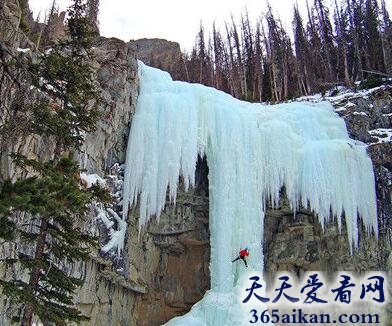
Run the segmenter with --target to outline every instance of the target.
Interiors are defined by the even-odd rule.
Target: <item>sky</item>
[[[125,41],[142,38],[162,38],[180,43],[181,49],[189,52],[194,44],[196,35],[199,30],[201,21],[207,32],[214,22],[223,31],[225,21],[230,21],[232,15],[237,22],[246,7],[251,21],[255,22],[266,10],[267,0],[194,0],[190,1],[184,0],[139,0],[135,1],[127,0],[100,0],[100,8],[99,19],[101,35],[108,37],[116,37]],[[291,31],[292,14],[294,4],[298,3],[299,8],[302,12],[306,13],[306,0],[274,0],[270,2],[276,17],[280,17],[286,30]],[[44,16],[46,10],[50,7],[52,0],[28,0],[35,17],[41,12],[40,17]],[[60,10],[65,10],[70,4],[71,0],[56,0]],[[392,14],[392,0],[386,0],[388,11]],[[333,4],[335,0],[327,0],[328,4]]]

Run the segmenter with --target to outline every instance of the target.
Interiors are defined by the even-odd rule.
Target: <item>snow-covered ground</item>
[[[392,140],[392,129],[378,128],[379,129],[374,129],[369,131],[373,138],[377,139],[378,140],[373,143],[378,143],[391,142]]]
[[[242,303],[235,300],[246,279],[243,264],[232,264],[231,260],[236,257],[240,248],[249,247],[251,254],[248,262],[250,271],[263,274],[263,224],[264,212],[267,201],[278,206],[281,187],[285,186],[288,199],[293,210],[309,204],[324,225],[332,210],[341,226],[341,215],[344,210],[351,245],[356,246],[358,242],[357,211],[361,215],[368,230],[377,228],[374,178],[371,160],[367,155],[364,144],[351,140],[348,136],[344,122],[326,101],[314,103],[306,101],[270,106],[239,101],[224,93],[205,86],[175,81],[166,73],[139,63],[140,89],[136,113],[132,121],[127,152],[124,180],[123,205],[123,221],[127,217],[129,206],[134,205],[139,198],[140,211],[139,228],[143,228],[152,215],[158,218],[165,204],[167,191],[175,203],[179,176],[184,178],[186,188],[194,185],[197,155],[206,156],[209,168],[210,223],[211,245],[211,289],[205,296],[187,315],[175,319],[167,325],[249,325],[249,310],[245,311]]]
[[[360,111],[356,111],[357,107],[357,104],[353,103],[353,100],[362,99],[366,100],[374,93],[385,90],[389,86],[384,85],[374,88],[354,91],[344,87],[340,86],[330,91],[323,97],[320,93],[315,95],[300,97],[294,101],[306,101],[314,103],[318,103],[322,101],[328,101],[335,107],[335,111],[343,115],[347,113],[353,115],[361,115],[366,117],[370,115],[366,112]],[[375,128],[377,129],[367,130],[372,137],[372,140],[369,144],[383,143],[392,141],[392,128]],[[392,117],[392,113],[386,113],[381,115],[381,117],[388,118]],[[373,109],[371,104],[370,110]]]
[[[307,96],[303,96],[295,99],[295,100],[300,102],[305,101],[316,102],[314,103],[320,102],[326,100],[334,104],[338,104],[348,99],[357,98],[367,98],[371,94],[386,87],[383,84],[382,86],[374,87],[374,88],[359,90],[355,91],[351,89],[341,86],[339,86],[328,91],[324,96],[320,93],[315,94]]]

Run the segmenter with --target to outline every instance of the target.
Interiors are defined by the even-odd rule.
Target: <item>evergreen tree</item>
[[[233,45],[232,36],[233,33],[228,23],[226,22],[225,24],[226,36],[227,60],[229,68],[228,76],[230,89],[230,94],[231,94],[235,97],[239,98],[241,93],[240,88],[240,84],[238,81],[238,71],[236,63],[235,52]]]
[[[266,56],[269,56],[270,72],[270,79],[272,87],[273,100],[278,102],[288,98],[290,93],[291,97],[293,93],[291,87],[292,83],[289,82],[294,74],[293,57],[291,42],[286,32],[283,28],[279,20],[276,20],[270,7],[266,16],[268,30],[269,52]]]
[[[364,38],[365,32],[363,26],[364,26],[363,7],[363,0],[348,0],[347,13],[348,17],[350,17],[349,33],[350,33],[352,39],[350,49],[350,56],[349,60],[351,65],[351,71],[352,79],[355,81],[364,79],[364,67],[365,63],[364,58],[365,46]]]
[[[233,42],[234,55],[233,58],[233,65],[234,65],[237,77],[235,82],[240,86],[239,97],[243,98],[246,93],[247,95],[247,90],[246,75],[245,68],[246,70],[245,63],[243,57],[242,45],[239,32],[233,16],[231,18],[231,35]]]
[[[67,273],[64,265],[86,260],[93,244],[95,239],[82,231],[83,220],[87,209],[87,205],[98,193],[95,187],[89,190],[81,189],[80,185],[75,177],[79,171],[78,165],[70,158],[64,157],[55,162],[40,163],[34,160],[29,160],[22,156],[14,155],[15,160],[20,167],[33,170],[36,175],[32,177],[20,178],[14,182],[7,180],[1,186],[0,199],[0,212],[2,219],[6,219],[9,226],[14,226],[14,237],[18,242],[18,256],[6,259],[6,264],[14,264],[29,272],[29,279],[0,280],[0,284],[3,288],[3,293],[10,298],[12,303],[24,305],[22,325],[32,325],[32,315],[36,314],[43,324],[66,325],[66,321],[80,321],[86,319],[78,310],[73,307],[72,296],[74,290],[82,284],[82,280]],[[30,218],[27,224],[18,223],[14,217],[26,212]],[[16,315],[15,321],[19,320]]]
[[[331,23],[330,8],[326,0],[313,0],[309,5],[307,1],[307,21],[302,19],[297,6],[294,7],[293,25],[294,49],[288,35],[279,20],[275,19],[270,5],[263,21],[259,20],[254,28],[250,23],[247,11],[242,15],[239,28],[232,16],[230,22],[225,22],[226,34],[223,38],[213,25],[212,39],[204,40],[204,28],[199,32],[197,43],[188,62],[188,71],[194,72],[191,80],[214,86],[229,93],[235,97],[252,101],[281,101],[297,95],[307,95],[313,92],[323,92],[337,84],[351,86],[358,80],[363,80],[369,73],[389,76],[392,71],[392,24],[385,6],[385,0],[381,0],[381,12],[378,8],[377,0],[334,0],[334,24]]]
[[[197,45],[196,43],[197,49],[197,56],[199,63],[199,73],[198,82],[201,83],[207,84],[208,66],[207,62],[208,62],[207,52],[206,45],[205,41],[204,28],[202,24],[200,24],[200,27],[199,32],[197,36]]]
[[[15,304],[21,306],[21,316],[14,316],[25,326],[31,325],[34,314],[45,324],[67,325],[67,321],[78,321],[86,319],[74,306],[72,300],[73,291],[81,284],[82,275],[78,277],[72,276],[65,267],[69,264],[85,260],[96,241],[83,230],[83,219],[86,215],[87,204],[96,198],[108,200],[106,192],[96,186],[85,190],[79,183],[79,166],[72,158],[72,151],[77,150],[83,142],[84,133],[92,131],[99,116],[98,109],[99,95],[92,79],[92,70],[89,64],[89,51],[94,33],[85,14],[86,6],[81,0],[75,0],[68,12],[68,22],[69,38],[53,44],[51,50],[31,60],[18,61],[16,66],[23,72],[23,84],[33,84],[35,96],[17,103],[7,111],[9,116],[2,129],[2,138],[6,130],[12,134],[15,121],[27,120],[22,135],[37,135],[51,141],[54,145],[52,158],[45,162],[29,159],[21,153],[11,154],[15,164],[21,171],[21,176],[16,181],[6,180],[0,185],[0,237],[13,244],[17,250],[17,255],[6,260],[7,265],[14,264],[27,272],[29,278],[4,279],[0,280],[3,293]],[[20,222],[23,216],[27,217],[28,221]]]
[[[294,21],[293,19],[294,38],[295,52],[298,70],[298,86],[300,93],[306,95],[310,93],[310,90],[314,88],[314,78],[312,73],[313,71],[311,54],[310,49],[310,45],[306,37],[306,32],[304,28],[302,18],[300,14],[297,6],[294,6]]]
[[[263,50],[260,23],[257,23],[255,37],[255,57],[254,61],[255,69],[255,73],[254,71],[255,77],[254,81],[255,85],[255,92],[256,92],[254,100],[260,102],[262,99],[263,90],[262,86],[263,66],[264,57]]]
[[[308,20],[306,31],[307,37],[309,43],[310,53],[309,60],[313,61],[313,67],[312,71],[314,75],[314,89],[311,91],[324,91],[324,85],[325,77],[327,74],[328,68],[328,64],[324,57],[324,53],[322,52],[323,46],[322,48],[323,43],[320,34],[320,28],[318,22],[317,14],[315,9],[307,6]]]
[[[99,23],[98,19],[99,7],[99,0],[88,0],[87,3],[87,16],[90,21],[91,26],[93,27],[95,31],[99,34]]]
[[[223,42],[221,34],[218,32],[214,22],[213,27],[213,35],[212,33],[213,41],[213,51],[214,55],[213,60],[215,68],[215,77],[213,86],[218,89],[223,90],[228,92],[229,90],[227,84],[227,78],[226,74],[229,69],[228,66],[227,56],[225,52],[225,46]]]
[[[352,86],[352,81],[349,72],[349,64],[348,60],[350,39],[349,28],[349,17],[345,14],[346,10],[341,6],[339,6],[336,0],[335,1],[334,23],[335,27],[335,38],[337,45],[336,55],[337,57],[337,83],[343,81],[344,84],[348,86]]]
[[[268,61],[265,61],[263,67],[262,85],[262,89],[263,91],[261,100],[265,102],[270,101],[272,101],[272,87],[270,77],[270,70]]]
[[[365,70],[372,71],[381,72],[385,71],[384,60],[382,50],[382,44],[380,30],[380,24],[378,10],[379,12],[377,1],[375,0],[366,0],[364,11],[364,28],[366,32],[364,38],[366,46],[365,59],[366,57],[366,65]]]
[[[243,94],[243,98],[247,100],[252,102],[256,101],[260,101],[259,90],[259,84],[261,70],[260,39],[260,31],[258,36],[256,31],[256,35],[253,31],[250,23],[249,16],[246,10],[245,13],[242,17],[241,21],[242,37],[242,43],[244,66],[244,71],[245,77],[244,81],[246,85],[245,94]]]
[[[382,34],[382,48],[384,60],[385,72],[387,75],[392,76],[392,22],[386,9],[385,0],[382,0],[381,12],[382,14],[382,28],[381,26]]]
[[[325,5],[324,0],[315,0],[315,4],[314,7],[317,14],[317,20],[316,27],[319,31],[321,46],[318,50],[321,52],[319,56],[322,60],[325,71],[324,79],[329,83],[333,82],[334,78],[336,75],[335,66],[336,68],[336,60],[335,49],[333,39],[334,39],[332,25],[330,21],[329,14],[329,8]]]

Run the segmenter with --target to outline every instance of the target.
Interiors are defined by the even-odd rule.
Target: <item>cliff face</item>
[[[136,49],[138,58],[147,65],[169,72],[173,79],[177,80],[186,74],[186,70],[179,43],[169,41],[162,39],[145,39],[131,40],[130,43],[134,45]]]
[[[96,79],[101,89],[105,104],[101,107],[102,118],[98,124],[97,129],[93,134],[87,134],[85,143],[79,156],[82,167],[86,169],[88,173],[94,173],[109,180],[111,175],[116,173],[112,168],[115,164],[124,162],[129,128],[132,115],[134,114],[137,97],[138,87],[136,53],[132,46],[114,38],[110,39],[100,38],[94,44],[94,55],[95,59],[93,63],[96,69]],[[111,325],[136,324],[136,319],[133,313],[139,292],[128,282],[127,278],[114,272],[111,261],[100,258],[98,252],[86,266],[80,266],[83,271],[85,279],[84,286],[76,293],[76,300],[80,310],[92,319],[85,325]],[[95,229],[95,234],[99,234],[99,224],[93,211],[92,216],[93,222],[91,227]]]
[[[86,140],[81,155],[81,160],[88,173],[96,173],[102,176],[107,173],[114,164],[124,162],[128,136],[131,118],[135,111],[138,89],[136,52],[133,46],[117,39],[98,38],[94,44],[94,60],[93,64],[96,70],[96,80],[101,90],[101,94],[104,100],[104,105],[101,107],[102,117],[98,124],[96,132],[86,135]]]
[[[160,325],[175,316],[180,315],[189,310],[193,304],[199,301],[209,287],[209,259],[210,255],[209,244],[208,215],[208,190],[207,167],[205,161],[199,160],[195,188],[185,193],[182,189],[179,193],[175,206],[168,202],[166,207],[162,213],[159,222],[153,220],[141,233],[139,241],[137,238],[138,232],[136,223],[138,218],[138,206],[130,213],[128,241],[128,253],[130,268],[130,278],[146,285],[146,293],[140,296],[135,312],[138,317],[137,325]]]
[[[129,217],[126,245],[123,263],[125,267],[121,273],[116,272],[113,263],[98,257],[88,264],[85,284],[78,294],[79,308],[92,319],[85,325],[160,325],[167,320],[190,309],[192,305],[200,299],[209,287],[209,245],[208,222],[208,185],[206,163],[200,159],[195,189],[188,192],[180,191],[175,208],[169,201],[158,222],[154,221],[138,234],[138,207],[134,208]],[[136,51],[134,42],[127,43],[114,39],[100,38],[95,45],[97,78],[107,105],[102,108],[104,114],[96,132],[87,136],[81,159],[85,168],[91,173],[97,173],[104,177],[111,173],[111,167],[116,163],[124,163],[130,123],[136,105],[138,84],[137,77]]]
[[[208,198],[207,173],[203,172],[197,179],[197,188],[188,193],[180,192],[176,207],[168,205],[159,223],[152,222],[139,236],[137,229],[137,209],[130,215],[126,249],[122,262],[124,269],[120,272],[116,269],[117,263],[109,257],[103,258],[97,253],[91,256],[91,260],[85,264],[77,264],[68,267],[75,276],[83,275],[85,282],[75,295],[75,300],[78,308],[91,319],[84,325],[158,325],[176,315],[184,312],[197,302],[209,287]],[[93,63],[96,81],[100,88],[104,103],[101,108],[102,117],[94,133],[86,135],[84,147],[77,155],[82,166],[89,173],[94,173],[106,179],[109,186],[113,181],[121,181],[121,169],[118,164],[124,163],[130,123],[135,110],[138,90],[136,51],[135,42],[126,43],[116,39],[99,38],[94,42]],[[35,45],[29,38],[28,31],[38,27],[32,20],[26,3],[15,0],[8,0],[1,3],[2,22],[6,22],[0,32],[0,44],[17,56],[32,56],[32,51],[18,52],[17,48],[27,48],[34,49]],[[0,155],[1,161],[0,174],[3,178],[14,175],[13,166],[7,154],[12,150],[21,150],[27,157],[49,159],[53,153],[53,149],[48,140],[30,136],[21,138],[14,142],[9,142]],[[7,299],[0,295],[0,325],[10,325],[12,316],[17,311]],[[94,210],[91,215],[91,224],[84,226],[97,236],[102,229]],[[25,277],[17,271],[0,264],[0,277]],[[0,88],[8,94],[1,98],[9,104],[17,100],[17,90]],[[0,258],[10,257],[13,249],[0,244]],[[57,35],[64,30],[59,22]],[[21,30],[21,23],[26,23],[26,31]],[[62,21],[62,13],[57,20]]]
[[[210,254],[208,220],[208,162],[200,159],[197,166],[196,187],[187,192],[180,190],[175,207],[168,202],[159,222],[153,220],[138,234],[138,207],[134,208],[129,215],[126,247],[124,257],[124,268],[119,274],[111,260],[94,255],[87,264],[71,266],[75,273],[84,275],[85,283],[76,295],[77,306],[92,319],[83,325],[159,325],[173,317],[184,313],[201,298],[209,287],[209,260]],[[346,234],[339,234],[335,223],[327,224],[324,233],[311,211],[304,209],[294,215],[290,210],[282,192],[281,206],[275,210],[268,210],[265,223],[265,263],[267,272],[272,279],[276,271],[291,271],[300,275],[309,270],[342,271],[388,270],[392,268],[391,243],[391,220],[392,148],[390,142],[369,145],[369,150],[375,169],[380,229],[380,240],[362,235],[359,248],[351,257]],[[115,172],[112,168],[116,163],[123,164],[130,124],[137,100],[138,87],[136,55],[145,62],[171,71],[181,64],[178,45],[157,41],[144,40],[126,43],[116,39],[98,38],[94,46],[96,77],[106,103],[101,108],[103,116],[95,133],[86,135],[86,142],[79,159],[89,173],[95,173],[109,180]],[[337,110],[345,119],[352,137],[371,143],[377,140],[368,131],[383,128],[391,128],[392,92],[391,88],[383,88],[368,94],[366,98],[353,96],[333,101]],[[24,33],[18,32],[23,10],[18,1],[8,0],[0,4],[8,7],[10,24],[1,30],[1,40],[13,49],[32,45]],[[51,155],[50,148],[38,139],[23,139],[20,144],[30,156]],[[0,315],[0,325],[9,325],[13,307],[1,296]],[[9,162],[3,160],[0,175],[9,175]],[[95,221],[89,226],[98,234],[99,224]],[[0,276],[12,273],[0,266]],[[8,252],[0,246],[0,257]]]

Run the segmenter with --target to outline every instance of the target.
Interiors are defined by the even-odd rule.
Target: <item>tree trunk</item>
[[[40,279],[40,275],[42,267],[40,263],[41,259],[43,258],[48,227],[48,218],[42,218],[42,220],[38,236],[37,241],[34,258],[35,261],[39,263],[32,268],[32,271],[29,282],[29,288],[32,292],[36,291]],[[31,304],[26,304],[23,316],[22,322],[22,326],[32,326],[33,308]]]
[[[344,49],[344,72],[345,84],[350,87],[352,86],[352,84],[348,69],[348,63],[346,49]]]

